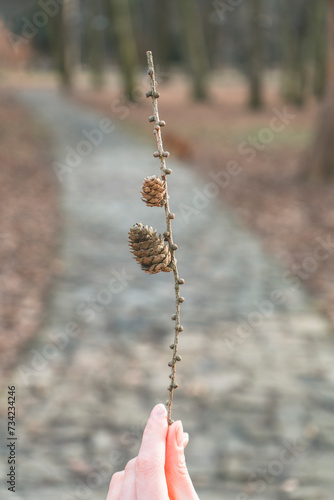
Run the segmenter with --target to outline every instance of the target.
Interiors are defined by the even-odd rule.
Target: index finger
[[[144,431],[142,442],[135,466],[136,478],[136,491],[138,500],[152,500],[156,499],[163,500],[168,500],[168,493],[165,472],[165,464],[166,440],[168,428],[167,417],[167,411],[164,405],[160,404],[154,407],[151,414]]]

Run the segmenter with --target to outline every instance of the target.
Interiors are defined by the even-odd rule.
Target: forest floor
[[[53,173],[49,167],[50,161],[47,154],[48,140],[43,129],[31,120],[29,115],[8,92],[1,90],[0,95],[0,259],[1,264],[0,281],[0,349],[1,355],[0,374],[17,364],[18,354],[27,341],[32,338],[43,321],[45,308],[45,295],[56,269],[54,257],[59,222],[58,213],[58,192]]]
[[[318,105],[313,102],[303,109],[285,105],[280,101],[274,88],[267,89],[265,107],[260,111],[254,112],[246,108],[247,96],[245,88],[232,80],[220,85],[218,81],[212,85],[210,100],[206,103],[193,103],[186,82],[181,78],[171,78],[159,85],[161,96],[159,103],[160,117],[168,123],[163,132],[164,146],[172,155],[185,160],[203,175],[203,195],[194,193],[193,205],[185,208],[189,218],[194,217],[202,205],[216,194],[236,212],[242,224],[260,236],[266,250],[275,255],[289,271],[285,278],[296,289],[303,283],[312,293],[320,308],[334,323],[334,266],[332,236],[334,227],[333,186],[319,183],[307,183],[300,180],[302,160],[312,140],[312,133],[317,119]],[[138,135],[152,137],[152,126],[145,117],[151,115],[151,102],[143,96],[148,87],[148,82],[143,78],[142,86],[138,86],[138,102],[127,104],[123,102],[116,87],[95,91],[84,89],[76,94],[76,99],[100,110],[117,121],[123,122],[124,127]]]

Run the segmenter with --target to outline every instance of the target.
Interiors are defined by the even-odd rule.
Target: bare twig
[[[148,73],[151,80],[151,90],[146,93],[146,97],[152,97],[153,115],[149,117],[149,121],[155,123],[154,131],[156,138],[158,151],[154,153],[154,156],[160,159],[161,178],[164,183],[166,191],[165,198],[166,231],[164,235],[168,243],[171,255],[171,261],[170,266],[173,270],[175,285],[175,292],[176,310],[172,317],[175,322],[175,327],[174,340],[170,347],[173,351],[172,360],[167,364],[172,368],[170,376],[171,381],[168,387],[169,393],[169,399],[166,404],[168,411],[168,421],[170,425],[173,422],[171,418],[173,394],[178,385],[175,381],[176,369],[177,362],[182,360],[178,353],[179,333],[184,330],[180,323],[180,305],[184,302],[184,298],[180,296],[180,285],[184,284],[184,280],[179,277],[175,252],[178,248],[173,241],[171,221],[176,217],[170,212],[169,205],[169,198],[167,186],[167,175],[171,175],[172,171],[166,167],[166,160],[169,156],[169,153],[164,151],[161,132],[161,127],[165,126],[165,122],[160,120],[158,108],[158,102],[159,94],[157,91],[157,84],[155,78],[154,66],[153,61],[152,52],[147,51]]]

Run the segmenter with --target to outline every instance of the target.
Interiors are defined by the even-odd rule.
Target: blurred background
[[[146,50],[153,51],[158,86],[160,117],[168,124],[163,130],[164,147],[171,153],[170,204],[176,215],[175,232],[181,276],[186,279],[179,385],[174,412],[191,436],[186,459],[201,500],[232,499],[327,500],[333,491],[334,271],[334,138],[334,2],[330,0],[145,0],[2,0],[0,7],[0,267],[1,444],[1,498],[11,495],[7,488],[7,386],[17,386],[17,499],[105,499],[110,476],[138,452],[143,427],[153,404],[164,400],[168,379],[169,344],[172,340],[173,286],[170,275],[145,276],[127,250],[127,231],[137,221],[164,231],[163,213],[140,202],[141,180],[160,171],[152,154],[157,148],[148,116],[152,114],[151,101],[144,96],[150,85],[146,64]]]

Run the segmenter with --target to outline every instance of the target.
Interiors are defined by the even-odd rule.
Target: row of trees
[[[279,5],[279,17],[281,21],[280,59],[283,77],[282,94],[287,102],[297,105],[303,105],[308,95],[313,94],[319,99],[325,96],[328,68],[328,51],[332,61],[330,76],[331,86],[319,125],[314,148],[305,163],[304,172],[307,177],[329,178],[334,175],[333,133],[334,129],[334,0],[280,0]],[[92,33],[92,23],[102,11],[104,5],[112,24],[120,65],[124,78],[124,90],[127,97],[132,99],[132,90],[135,83],[135,70],[139,64],[136,46],[136,38],[129,0],[97,0],[91,4],[88,17],[90,21],[87,40],[90,51],[88,59],[94,83],[100,85],[103,79],[103,37],[96,32]],[[189,62],[193,83],[193,94],[196,99],[206,99],[208,74],[215,63],[215,50],[218,51],[219,44],[213,42],[216,36],[212,36],[210,58],[207,46],[210,39],[206,33],[201,2],[195,0],[179,0],[174,7],[182,31],[181,45],[184,49],[183,58]],[[265,50],[267,42],[263,25],[264,0],[248,0],[246,8],[243,13],[246,17],[243,22],[248,34],[241,43],[244,68],[249,84],[249,103],[252,108],[260,108],[263,104],[263,74],[265,66]],[[67,53],[73,46],[70,41],[71,12],[68,6],[76,4],[77,9],[79,0],[65,0],[58,21],[62,23],[55,26],[55,44],[59,58],[59,69],[65,84],[70,84],[70,58]],[[170,12],[171,8],[169,0],[161,0],[155,11],[153,26],[155,27],[154,46],[157,58],[166,68],[172,59],[171,48]],[[215,23],[214,30],[223,30],[228,12],[225,2],[214,2],[216,15],[222,24]],[[327,28],[330,12],[332,16],[330,25],[332,38],[328,36],[329,31]],[[64,38],[58,35],[64,32]],[[329,44],[332,50],[328,50]]]
[[[137,69],[145,64],[145,51],[152,47],[161,70],[167,72],[171,64],[183,64],[192,76],[194,99],[206,99],[208,94],[207,85],[209,72],[217,67],[234,66],[242,71],[249,84],[249,105],[254,108],[260,108],[263,104],[263,80],[264,70],[269,67],[282,68],[282,94],[287,102],[302,106],[312,93],[320,99],[324,96],[327,76],[328,18],[328,0],[228,0],[141,0],[25,0],[16,0],[16,6],[21,4],[26,16],[22,16],[22,9],[12,29],[18,33],[24,29],[24,18],[31,19],[33,15],[44,4],[56,4],[58,11],[38,33],[33,41],[42,52],[52,53],[63,84],[70,86],[75,69],[79,63],[89,67],[94,85],[102,85],[104,67],[111,61],[117,60],[122,71],[124,82],[124,92],[128,99],[132,99]]]
[[[110,37],[116,50],[114,55],[118,60],[123,76],[124,84],[124,93],[128,99],[133,99],[133,88],[135,87],[136,73],[142,62],[138,48],[142,48],[141,55],[145,53],[150,46],[154,46],[156,59],[163,70],[167,69],[174,59],[180,59],[180,54],[173,54],[173,35],[171,29],[172,21],[171,16],[177,17],[181,25],[182,39],[180,43],[180,53],[185,45],[185,50],[182,56],[189,64],[193,78],[193,91],[195,99],[205,99],[207,95],[206,81],[209,68],[209,64],[201,15],[200,5],[197,1],[189,0],[183,0],[175,3],[175,11],[171,11],[170,0],[161,0],[155,3],[155,10],[151,26],[154,36],[143,36],[139,8],[134,9],[134,3],[128,0],[96,0],[92,2],[88,0],[64,0],[59,13],[54,19],[53,26],[52,46],[63,85],[70,85],[75,64],[75,58],[78,54],[77,45],[82,43],[74,28],[76,21],[73,12],[80,10],[86,24],[84,32],[85,60],[91,71],[93,84],[101,85],[103,81],[103,72],[106,61],[106,47],[108,39],[96,21],[106,19],[110,21]]]
[[[45,27],[38,30],[38,35],[33,40],[39,50],[52,55],[63,85],[70,87],[75,69],[80,63],[89,66],[94,86],[102,86],[104,68],[108,62],[117,60],[123,76],[125,97],[132,100],[137,69],[146,64],[145,51],[149,48],[153,49],[160,71],[166,72],[172,64],[182,64],[188,69],[192,77],[194,99],[206,99],[208,95],[207,83],[211,69],[227,66],[235,66],[244,73],[249,86],[249,104],[254,110],[263,106],[263,76],[266,68],[280,68],[282,77],[281,93],[286,102],[301,106],[313,95],[320,99],[327,95],[313,151],[305,163],[306,176],[334,177],[334,148],[332,139],[334,128],[334,0],[213,0],[209,2],[203,0],[44,0],[57,6],[57,14],[51,16]],[[24,18],[20,12],[19,21],[11,29],[19,34],[24,28],[25,19],[30,17],[43,5],[43,0],[17,0],[15,5],[28,10]],[[7,5],[9,13],[12,8],[12,1],[5,0],[0,9]]]

